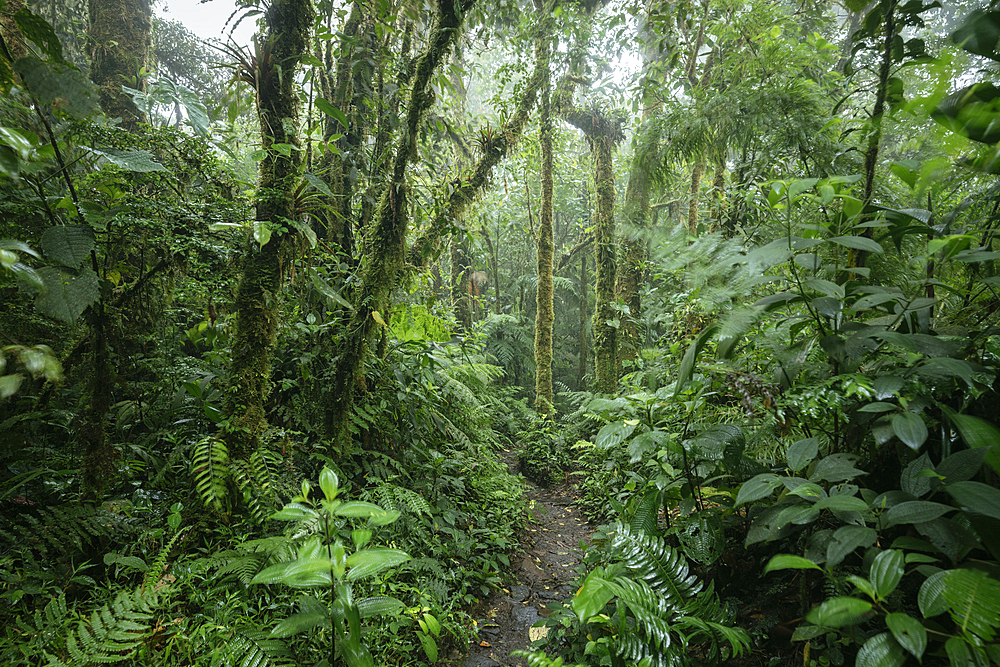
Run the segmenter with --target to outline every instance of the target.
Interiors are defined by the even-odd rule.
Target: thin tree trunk
[[[537,243],[537,303],[535,325],[535,346],[536,386],[535,409],[541,414],[551,414],[553,402],[552,369],[552,339],[554,315],[553,308],[553,261],[554,247],[553,224],[553,127],[550,102],[549,46],[551,23],[549,16],[551,3],[544,0],[536,0],[535,5],[540,16],[542,26],[535,41],[536,57],[543,75],[540,94],[541,202]]]
[[[618,351],[618,327],[614,322],[619,318],[615,307],[615,280],[617,266],[614,209],[615,193],[613,163],[613,152],[618,140],[616,136],[595,136],[590,141],[595,161],[595,179],[596,201],[594,222],[597,270],[596,293],[596,303],[594,319],[595,358],[595,388],[600,392],[611,393],[615,391],[619,376]]]
[[[703,158],[699,158],[692,169],[690,195],[687,222],[687,228],[689,233],[693,236],[697,236],[699,206],[700,202],[700,183],[705,170],[705,163]]]
[[[460,238],[452,237],[450,248],[451,270],[451,292],[454,314],[462,332],[467,334],[472,328],[472,306],[471,273],[469,252],[466,235],[462,234]]]
[[[589,279],[587,273],[587,253],[581,254],[579,283],[580,287],[580,317],[578,337],[579,341],[578,380],[578,389],[582,391],[586,389],[587,360],[589,353],[587,323],[589,319],[588,312],[589,299],[588,292]]]

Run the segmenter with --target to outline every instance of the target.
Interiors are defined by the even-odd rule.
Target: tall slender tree
[[[535,40],[535,56],[543,78],[541,83],[540,104],[541,197],[537,243],[537,274],[535,334],[535,349],[536,385],[535,408],[539,413],[548,414],[552,412],[553,398],[552,372],[554,307],[553,306],[553,260],[554,248],[553,225],[553,128],[550,99],[550,44],[552,27],[551,0],[535,0],[535,7],[540,19],[538,33]]]
[[[149,65],[151,41],[151,9],[149,0],[89,0],[89,20],[88,33],[92,58],[90,78],[99,88],[100,104],[105,113],[112,118],[120,117],[123,127],[130,130],[147,121],[143,113],[123,90],[123,85],[139,90],[145,90],[146,69]]]

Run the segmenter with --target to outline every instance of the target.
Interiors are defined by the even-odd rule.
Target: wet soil
[[[521,544],[522,550],[512,559],[514,584],[494,593],[471,612],[477,623],[478,638],[466,655],[457,657],[451,664],[463,667],[523,667],[526,663],[523,658],[511,657],[511,651],[526,648],[544,629],[530,627],[542,617],[551,612],[546,606],[557,600],[568,600],[575,592],[573,582],[577,574],[574,569],[582,562],[581,544],[587,544],[593,531],[579,510],[571,505],[576,498],[576,487],[570,480],[545,489],[522,477],[525,485],[525,494],[530,503],[531,520]],[[517,472],[516,453],[507,451],[502,454],[513,472]]]

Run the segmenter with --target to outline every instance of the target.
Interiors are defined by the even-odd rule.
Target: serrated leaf
[[[839,564],[851,553],[860,547],[868,547],[874,544],[877,537],[876,531],[865,526],[849,525],[840,528],[835,531],[827,547],[826,565],[831,568]]]
[[[41,246],[47,260],[71,269],[79,269],[83,263],[88,258],[96,243],[95,231],[88,225],[51,226],[42,233]]]
[[[868,504],[861,499],[853,496],[841,495],[835,495],[821,499],[813,506],[817,509],[828,509],[832,511],[851,512],[858,512],[863,513],[869,510]]]
[[[387,596],[375,596],[356,600],[356,602],[361,618],[366,618],[374,616],[383,616],[395,614],[405,607],[404,603],[395,598]]]
[[[46,287],[36,300],[36,306],[40,312],[47,316],[69,324],[73,323],[86,308],[101,299],[97,275],[88,268],[75,274],[54,266],[39,268],[38,273]]]

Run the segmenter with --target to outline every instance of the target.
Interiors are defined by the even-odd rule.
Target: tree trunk
[[[588,307],[589,303],[588,290],[589,279],[587,275],[587,253],[582,253],[581,257],[579,282],[580,298],[580,316],[578,337],[579,341],[578,380],[578,390],[583,391],[586,387],[587,361],[589,353],[587,325],[588,319]]]
[[[147,120],[129,96],[122,89],[122,85],[144,91],[146,86],[146,69],[149,63],[150,45],[151,13],[149,0],[89,0],[89,24],[88,33],[93,45],[90,78],[98,86],[100,106],[110,118],[122,118],[122,128],[132,131]]]
[[[619,377],[618,352],[618,328],[615,322],[619,317],[615,307],[615,282],[617,263],[616,259],[614,206],[615,196],[613,161],[613,152],[617,142],[616,136],[598,136],[589,138],[595,161],[595,182],[596,200],[594,220],[597,271],[596,286],[596,303],[594,319],[595,359],[595,387],[598,392],[611,393],[615,391]]]
[[[705,163],[704,158],[699,157],[692,170],[690,195],[687,222],[687,228],[690,235],[697,236],[699,206],[700,200],[700,183],[705,170]]]
[[[406,257],[406,237],[409,214],[408,190],[406,174],[411,157],[416,155],[421,121],[435,99],[430,89],[433,77],[457,39],[466,7],[457,5],[453,0],[443,0],[437,4],[438,10],[426,49],[416,63],[407,108],[405,124],[393,158],[388,183],[382,195],[371,224],[366,231],[364,252],[358,272],[359,284],[354,300],[355,308],[345,335],[340,342],[326,417],[326,429],[338,452],[345,453],[351,449],[351,435],[347,424],[355,393],[362,380],[363,366],[370,343],[385,321],[391,292],[402,274]]]
[[[724,153],[715,160],[713,181],[712,188],[712,198],[710,212],[710,231],[714,232],[722,226],[721,220],[724,215],[725,197],[725,174],[726,162]]]
[[[6,4],[4,8],[0,13],[0,35],[6,45],[12,63],[27,55],[27,49],[20,31],[13,18],[14,14],[23,7],[23,0],[6,0]]]
[[[536,386],[535,409],[542,414],[551,414],[553,405],[552,366],[553,350],[552,334],[554,318],[553,295],[553,263],[554,245],[553,222],[553,125],[551,117],[550,94],[549,46],[551,23],[549,19],[551,2],[536,0],[535,5],[541,20],[541,28],[535,41],[536,57],[543,76],[540,95],[541,198],[537,244],[537,303],[535,323],[535,344]]]
[[[236,325],[232,343],[232,357],[225,409],[228,420],[227,443],[233,458],[247,458],[257,446],[259,436],[267,429],[266,404],[270,391],[271,355],[275,346],[283,262],[286,248],[295,231],[282,228],[296,218],[294,196],[301,168],[301,150],[294,149],[285,154],[271,148],[277,143],[300,147],[300,139],[297,135],[299,105],[294,73],[308,46],[314,11],[310,0],[272,0],[266,13],[267,35],[260,48],[270,50],[260,62],[256,75],[258,116],[264,159],[259,163],[257,196],[255,206],[255,238],[249,238],[235,301]]]
[[[462,333],[469,333],[472,328],[472,309],[471,270],[467,236],[463,234],[460,238],[452,237],[450,248],[451,270],[451,282],[453,311]]]

